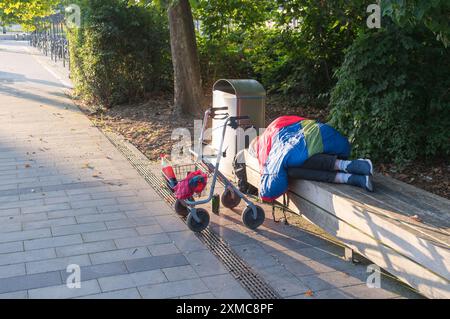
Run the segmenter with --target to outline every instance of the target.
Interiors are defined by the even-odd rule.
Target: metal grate
[[[256,299],[280,299],[280,297],[270,285],[269,285],[244,262],[228,245],[221,237],[208,228],[200,233],[196,233],[197,237],[209,248],[211,252],[219,258],[228,270],[243,287]],[[120,136],[114,133],[103,131],[105,135],[115,146],[130,162],[156,192],[164,198],[169,204],[173,205],[176,200],[171,191],[166,187],[160,187],[166,183],[159,174],[155,174],[152,170],[152,163],[138,150],[134,146],[127,142]],[[184,222],[186,218],[180,217]]]

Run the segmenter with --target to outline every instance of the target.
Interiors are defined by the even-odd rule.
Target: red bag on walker
[[[197,171],[189,173],[186,178],[179,182],[174,188],[176,198],[182,200],[188,199],[195,194],[200,194],[205,188],[207,184],[207,175],[202,172],[201,170],[197,170]]]

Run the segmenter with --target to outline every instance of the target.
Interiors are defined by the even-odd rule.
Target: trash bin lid
[[[215,83],[213,87],[213,91],[217,90],[236,95],[237,99],[238,98],[260,97],[261,98],[266,96],[266,92],[264,88],[258,81],[251,79],[220,79]]]

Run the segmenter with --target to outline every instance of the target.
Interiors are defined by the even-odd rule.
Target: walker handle
[[[237,121],[242,120],[246,120],[251,118],[248,116],[236,116],[234,117],[230,117],[230,119],[233,119]]]
[[[213,108],[212,106],[209,110],[210,112],[208,117],[220,120],[223,120],[227,118],[228,117],[228,113],[220,113],[218,114],[215,112],[220,111],[227,111],[228,109],[228,107],[224,106],[226,107],[219,107]]]
[[[239,127],[238,121],[243,120],[247,120],[251,118],[248,116],[233,116],[229,118],[229,126],[234,129],[237,129],[238,125]]]
[[[215,112],[216,111],[224,111],[228,110],[228,107],[226,106],[222,107],[213,107],[212,106],[211,111]]]

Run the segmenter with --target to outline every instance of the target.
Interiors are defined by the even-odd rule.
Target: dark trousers
[[[337,172],[333,170],[337,157],[336,155],[322,154],[316,154],[308,159],[301,167],[295,168],[288,168],[288,174],[289,178],[298,179],[310,180],[324,182],[333,183]]]

